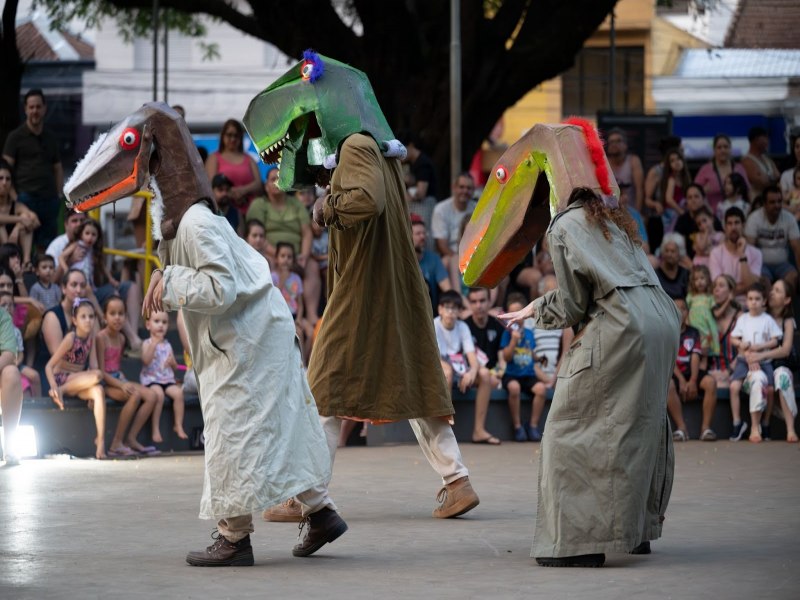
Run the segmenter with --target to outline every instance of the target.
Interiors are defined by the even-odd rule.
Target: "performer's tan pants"
[[[219,520],[217,526],[218,532],[231,542],[236,543],[254,531],[252,514],[224,518]],[[304,517],[327,507],[336,511],[336,506],[328,494],[327,485],[315,487],[299,494],[295,498],[301,503]]]
[[[435,471],[441,476],[443,484],[447,484],[468,475],[468,471],[463,462],[459,447],[451,426],[443,418],[429,418],[410,419],[409,422],[416,437],[423,453]],[[331,472],[332,472],[342,424],[342,419],[335,417],[320,417],[321,422],[331,456]],[[327,493],[328,483],[314,488],[319,493]]]
[[[423,453],[433,468],[441,476],[444,486],[469,474],[464,463],[452,428],[444,419],[433,417],[429,418],[411,419],[409,421]],[[336,511],[336,507],[328,493],[329,482],[325,482],[297,495],[296,499],[303,505],[303,515],[306,516],[317,511],[326,506]],[[235,543],[254,531],[252,515],[243,515],[221,519],[218,523],[218,531],[228,540]],[[334,417],[320,417],[331,457],[331,470],[332,472],[343,419]]]

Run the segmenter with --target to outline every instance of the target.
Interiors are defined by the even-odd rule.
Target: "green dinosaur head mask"
[[[262,161],[268,164],[278,164],[280,168],[278,186],[285,191],[315,184],[316,173],[321,169],[334,167],[339,145],[349,136],[355,133],[366,133],[373,137],[382,149],[394,136],[379,106],[366,74],[345,64],[306,50],[303,59],[252,100],[243,119],[244,125],[257,148]]]

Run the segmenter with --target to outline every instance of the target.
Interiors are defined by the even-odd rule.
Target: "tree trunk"
[[[19,101],[22,75],[24,68],[17,46],[15,24],[18,0],[6,0],[2,15],[2,32],[0,32],[0,79],[3,83],[3,89],[0,95],[0,150],[1,152],[8,134],[20,124]]]

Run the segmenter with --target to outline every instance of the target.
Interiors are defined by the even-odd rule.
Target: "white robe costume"
[[[205,437],[205,477],[199,517],[206,519],[219,519],[248,514],[270,507],[330,479],[330,456],[319,421],[319,415],[302,366],[300,350],[291,313],[279,290],[273,286],[267,261],[235,233],[224,217],[214,215],[205,203],[199,203],[186,210],[173,240],[162,240],[158,251],[163,268],[163,302],[165,310],[182,310],[198,382]]]

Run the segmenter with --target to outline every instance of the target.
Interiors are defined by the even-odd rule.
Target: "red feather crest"
[[[597,131],[591,123],[585,119],[577,117],[570,117],[564,121],[565,124],[574,125],[580,127],[583,131],[585,141],[592,161],[595,167],[595,172],[600,188],[604,194],[609,195],[612,193],[607,163],[605,158],[605,154],[602,142]]]

